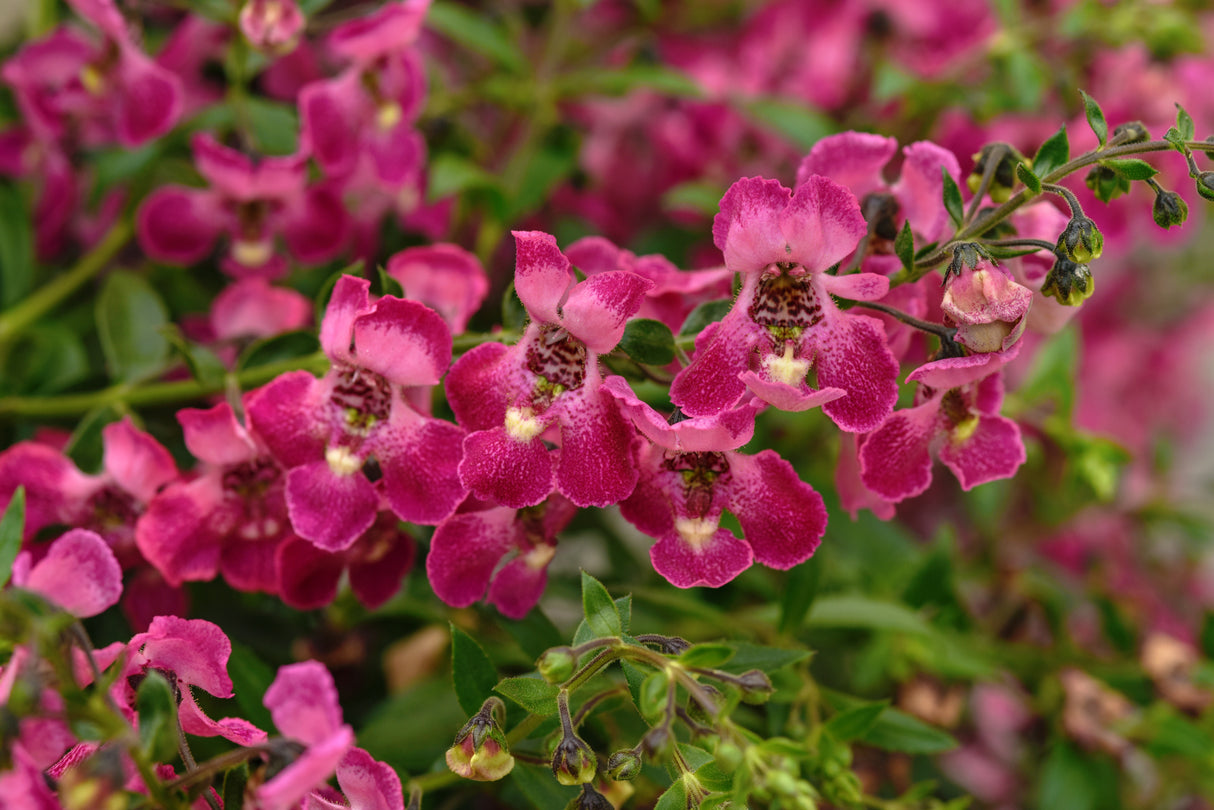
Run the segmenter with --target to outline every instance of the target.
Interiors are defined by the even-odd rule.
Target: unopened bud
[[[478,781],[495,781],[507,775],[513,769],[514,759],[509,752],[508,745],[499,723],[504,714],[504,705],[499,698],[493,697],[486,700],[480,711],[469,720],[457,735],[454,744],[446,753],[446,762],[451,770],[462,777]]]
[[[715,764],[726,774],[732,773],[741,763],[743,759],[743,751],[735,744],[730,742],[722,741],[717,745],[714,758]]]
[[[1056,251],[1056,261],[1044,280],[1041,290],[1042,294],[1056,299],[1059,303],[1069,306],[1078,306],[1094,292],[1094,281],[1087,265],[1074,262],[1060,252]]]
[[[576,656],[571,647],[563,646],[549,649],[543,653],[537,662],[537,668],[544,679],[550,684],[557,685],[569,680],[572,676],[576,665]]]
[[[978,154],[974,156],[975,164],[973,170],[965,181],[971,193],[977,194],[981,186],[982,179],[991,161],[997,161],[987,192],[992,201],[1000,204],[1010,198],[1013,188],[1016,184],[1016,165],[1025,161],[1025,157],[1011,145],[1006,143],[995,143],[985,145]]]
[[[556,748],[553,754],[551,765],[554,775],[561,784],[569,786],[585,784],[594,780],[597,772],[597,763],[595,755],[588,745],[575,734],[566,734]]]
[[[689,699],[687,706],[688,717],[697,722],[708,725],[714,725],[720,712],[726,701],[720,690],[708,683],[700,683],[700,690],[707,694],[711,699],[711,703],[715,705],[715,711],[711,711],[698,700],[694,698]]]
[[[614,810],[614,806],[610,800],[596,790],[589,784],[582,784],[583,792],[567,806],[567,810]]]
[[[641,746],[646,753],[652,757],[659,757],[664,754],[671,741],[671,736],[668,727],[664,724],[651,727],[641,740]]]
[[[1058,248],[1064,250],[1069,258],[1079,264],[1086,264],[1100,256],[1103,248],[1103,237],[1096,225],[1090,218],[1082,215],[1072,217],[1058,241]]]
[[[1159,227],[1167,229],[1174,225],[1181,225],[1186,221],[1188,213],[1188,206],[1182,197],[1174,191],[1160,191],[1156,196],[1152,213],[1155,222]]]
[[[1199,174],[1196,180],[1196,184],[1197,190],[1201,197],[1209,201],[1214,201],[1214,171],[1206,171]]]
[[[756,705],[766,703],[774,691],[772,684],[768,676],[760,670],[753,669],[741,674],[735,682],[742,689],[742,701]]]
[[[1149,131],[1141,121],[1134,121],[1117,125],[1113,130],[1113,138],[1120,144],[1128,144],[1144,142],[1150,139]]]
[[[614,752],[609,758],[607,764],[607,772],[611,779],[618,781],[629,781],[634,779],[639,775],[642,765],[642,758],[633,748]]]
[[[1085,177],[1085,184],[1101,201],[1108,202],[1122,194],[1130,192],[1130,181],[1112,170],[1104,166],[1097,165],[1091,169]]]

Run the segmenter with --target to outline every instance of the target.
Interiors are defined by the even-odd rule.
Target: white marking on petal
[[[715,534],[719,526],[719,520],[706,518],[675,518],[675,530],[685,542],[697,553],[701,552]]]
[[[763,358],[763,366],[769,377],[775,381],[789,385],[796,386],[805,380],[810,364],[808,359],[794,357],[794,346],[790,340],[785,345],[783,356],[769,355]]]
[[[506,413],[505,430],[512,440],[519,442],[528,442],[543,432],[545,425],[541,420],[535,417],[529,408],[510,407]]]
[[[339,446],[327,447],[325,454],[325,458],[331,470],[335,475],[343,477],[351,475],[361,470],[362,462],[358,457],[347,448]]]

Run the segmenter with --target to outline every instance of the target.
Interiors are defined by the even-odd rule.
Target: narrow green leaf
[[[841,712],[833,717],[825,725],[826,730],[838,740],[842,742],[849,742],[864,737],[877,722],[881,715],[887,707],[887,701],[880,701],[859,706]]]
[[[320,346],[315,333],[311,330],[288,332],[255,341],[247,346],[241,354],[237,362],[237,371],[306,356],[320,352]]]
[[[169,762],[177,755],[177,701],[172,687],[164,676],[154,669],[148,669],[138,688],[136,698],[140,744],[146,755],[152,762]]]
[[[955,228],[960,228],[963,220],[963,203],[961,193],[959,188],[946,167],[942,167],[943,185],[943,203]]]
[[[247,762],[242,762],[241,764],[225,772],[223,780],[222,796],[224,810],[241,810],[244,806],[245,795],[249,774],[249,767]]]
[[[1023,163],[1018,163],[1016,169],[1017,176],[1025,186],[1033,195],[1037,195],[1041,193],[1041,180]]]
[[[909,270],[913,268],[914,260],[914,239],[909,220],[904,221],[904,226],[896,238],[894,244],[894,250],[905,269]]]
[[[695,645],[680,655],[678,660],[687,667],[716,668],[722,666],[732,658],[736,652],[733,645],[724,643],[706,643]]]
[[[170,344],[161,331],[170,322],[167,309],[159,296],[143,278],[127,271],[115,271],[106,280],[96,301],[96,318],[101,345],[111,377],[116,382],[136,382],[158,374],[166,367],[169,358]]]
[[[883,601],[859,594],[828,596],[816,600],[806,622],[811,627],[847,627],[923,635],[930,635],[934,630],[922,616],[898,603]]]
[[[493,22],[490,15],[476,12],[452,2],[441,0],[431,5],[426,16],[426,25],[464,48],[484,56],[513,72],[521,72],[528,62],[508,31]]]
[[[780,633],[789,633],[800,627],[809,611],[817,594],[821,571],[821,566],[813,557],[792,569],[786,579],[781,605],[778,629]]]
[[[1087,121],[1092,130],[1097,137],[1101,148],[1107,143],[1108,125],[1100,105],[1094,99],[1081,89],[1079,91],[1082,97]]]
[[[1194,121],[1190,114],[1178,103],[1176,103],[1177,110],[1176,127],[1181,139],[1186,141],[1193,140],[1195,136],[1195,126]]]
[[[0,309],[8,309],[26,296],[32,290],[34,275],[34,261],[32,239],[33,229],[29,212],[20,191],[8,182],[0,184]]]
[[[617,611],[620,616],[622,633],[627,636],[631,631],[632,607],[632,596],[629,594],[614,600]]]
[[[664,366],[672,362],[675,356],[674,336],[668,326],[657,320],[642,318],[634,318],[628,322],[618,347],[635,361],[642,364]]]
[[[702,303],[696,306],[688,316],[679,330],[679,336],[696,335],[711,323],[721,320],[731,310],[733,303],[733,299],[720,299]]]
[[[462,709],[470,716],[478,712],[484,701],[491,696],[499,680],[495,667],[478,643],[466,633],[452,624],[450,628],[452,641],[452,672],[456,695]]]
[[[1145,160],[1134,158],[1108,159],[1100,161],[1100,165],[1106,167],[1127,180],[1144,180],[1154,176],[1159,172]]]
[[[1067,162],[1070,156],[1065,124],[1056,133],[1044,142],[1035,155],[1032,162],[1032,170],[1037,177],[1043,179],[1050,173]]]
[[[613,70],[594,70],[571,72],[558,78],[557,87],[559,95],[579,97],[594,94],[617,96],[625,95],[641,88],[653,90],[667,96],[690,98],[699,98],[703,96],[703,90],[697,82],[683,73],[667,67],[656,65],[643,64],[628,66]]]
[[[397,279],[389,275],[383,266],[376,267],[376,285],[375,294],[382,296],[391,296],[399,298],[405,298],[406,296],[402,285]]]
[[[736,649],[733,657],[718,668],[737,675],[755,669],[770,673],[808,658],[811,653],[807,650],[769,647],[742,642],[737,642],[732,645]]]
[[[556,698],[560,688],[537,677],[524,677],[505,678],[494,687],[494,691],[508,698],[521,706],[531,713],[544,717],[555,715],[557,711]]]
[[[594,577],[582,571],[582,601],[586,623],[592,638],[619,636],[623,633],[621,620],[618,609],[604,586]]]
[[[0,520],[0,587],[4,586],[11,577],[12,565],[22,545],[25,516],[25,491],[23,486],[17,486]]]
[[[861,739],[867,744],[887,750],[916,754],[932,754],[954,749],[958,743],[951,735],[898,710],[886,707],[876,721],[864,734]]]

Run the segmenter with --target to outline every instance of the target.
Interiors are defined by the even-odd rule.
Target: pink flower
[[[532,319],[519,343],[509,348],[497,343],[484,344],[467,353],[452,369],[446,384],[448,399],[460,423],[473,431],[467,436],[459,471],[462,482],[478,497],[516,509],[541,503],[554,487],[578,506],[607,506],[627,496],[636,482],[631,445],[633,432],[613,399],[602,396],[597,356],[614,348],[653,282],[636,275],[620,271],[604,272],[576,284],[569,262],[548,233],[515,231],[517,255],[515,289]],[[548,436],[560,447],[550,452],[544,440]]]
[[[294,49],[303,33],[305,20],[295,0],[246,0],[239,14],[239,22],[242,33],[254,47],[274,55],[283,55]]]
[[[298,609],[315,609],[329,604],[335,599],[342,575],[348,573],[350,588],[361,603],[371,610],[383,605],[398,591],[412,566],[415,554],[415,544],[409,534],[402,528],[396,515],[389,512],[380,512],[374,524],[346,549],[335,552],[326,551],[304,540],[290,539],[277,547],[277,565],[280,593],[284,603]]]
[[[336,768],[337,781],[345,798],[345,803],[333,802],[316,791],[306,797],[306,810],[404,810],[403,793],[399,777],[394,769],[385,763],[374,760],[365,750],[355,747],[349,749]]]
[[[974,268],[964,267],[959,275],[949,277],[941,306],[946,318],[945,324],[958,327],[954,340],[975,353],[1004,352],[1019,340],[1027,324],[1026,316],[1033,301],[1033,291],[1015,282],[1007,270],[983,259]]]
[[[889,289],[889,278],[870,273],[835,276],[824,272],[851,252],[867,229],[858,204],[849,191],[825,177],[809,177],[794,193],[775,181],[749,177],[736,182],[724,197],[713,227],[714,243],[724,252],[726,267],[743,275],[742,289],[725,319],[698,335],[694,361],[679,373],[671,387],[671,400],[691,416],[709,416],[731,407],[748,390],[782,410],[802,410],[819,405],[844,431],[863,432],[877,427],[888,415],[897,396],[897,363],[887,347],[879,320],[839,310],[831,295],[861,300],[879,300]],[[806,379],[811,367],[816,369],[820,390],[811,389]]]
[[[640,453],[640,479],[632,495],[621,503],[621,514],[640,530],[659,540],[649,551],[655,570],[677,587],[720,586],[731,580],[755,562],[785,570],[805,561],[814,553],[826,528],[827,514],[820,494],[799,480],[791,465],[770,449],[750,457],[734,451],[753,437],[755,415],[766,406],[752,397],[729,411],[670,423],[635,395],[622,377],[609,377],[602,387],[620,402],[626,414],[650,441]],[[725,509],[736,515],[745,536],[740,539],[719,524]]]
[[[216,239],[226,231],[231,243],[221,265],[232,276],[256,275],[273,279],[287,271],[286,259],[278,252],[277,239],[281,237],[291,255],[303,263],[319,263],[335,257],[343,249],[348,222],[339,198],[325,187],[307,184],[306,152],[287,157],[267,157],[256,163],[250,157],[218,143],[212,136],[200,132],[192,141],[196,166],[212,187],[208,191],[171,185],[157,189],[140,206],[137,222],[140,244],[152,259],[186,265],[201,261],[209,254]]]
[[[348,548],[374,521],[382,495],[401,520],[435,525],[453,512],[466,493],[457,473],[464,433],[459,427],[429,416],[429,389],[439,381],[450,362],[453,338],[438,314],[417,302],[387,296],[371,304],[368,281],[344,275],[335,287],[320,330],[320,343],[333,365],[321,381],[304,370],[282,375],[254,395],[248,404],[249,423],[287,470],[286,494],[289,516],[297,534],[329,552]],[[373,456],[383,477],[374,484],[362,471]]]
[[[393,255],[388,259],[386,273],[400,283],[407,297],[421,302],[434,309],[449,326],[453,334],[461,334],[466,330],[467,322],[480,307],[489,291],[489,280],[480,262],[475,255],[453,244],[436,244],[408,248]]]
[[[121,569],[113,553],[102,538],[94,532],[82,529],[73,529],[54,541],[45,555],[35,564],[31,564],[31,554],[27,550],[19,553],[13,563],[12,582],[14,586],[39,593],[64,610],[82,619],[96,615],[117,603],[122,592],[122,578]]]

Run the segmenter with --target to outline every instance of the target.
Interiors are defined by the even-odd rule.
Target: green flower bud
[[[607,764],[607,772],[611,779],[618,781],[631,781],[639,775],[642,765],[642,758],[634,749],[627,749],[613,753],[609,758]]]
[[[992,143],[984,146],[979,153],[974,156],[975,163],[973,171],[966,179],[966,183],[971,193],[977,194],[981,186],[982,179],[991,161],[997,161],[991,181],[987,189],[987,193],[993,202],[1001,203],[1009,199],[1016,182],[1016,166],[1027,159],[1009,143]]]
[[[1204,171],[1196,179],[1196,184],[1197,190],[1201,197],[1209,201],[1214,201],[1214,171]]]
[[[687,707],[688,716],[696,722],[706,725],[714,725],[720,712],[726,701],[720,690],[710,684],[702,683],[699,688],[710,696],[717,708],[715,712],[710,714],[700,702],[694,698],[688,700]]]
[[[767,774],[767,785],[777,796],[790,797],[797,793],[797,781],[792,774],[785,771],[772,771]]]
[[[494,697],[486,700],[480,711],[461,728],[452,747],[446,752],[446,761],[450,769],[459,776],[478,781],[495,781],[507,775],[513,769],[514,759],[508,749],[508,744],[499,724],[500,719],[504,717],[505,706],[499,698]]]
[[[757,705],[766,703],[773,693],[774,689],[768,676],[760,670],[754,669],[741,674],[735,682],[742,689],[742,700],[747,703]]]
[[[1085,185],[1094,192],[1098,199],[1107,203],[1118,196],[1129,192],[1132,182],[1106,167],[1097,165],[1091,169],[1085,177]]]
[[[1150,140],[1150,133],[1141,121],[1134,121],[1117,125],[1112,132],[1113,138],[1117,140],[1119,144],[1128,144],[1144,142]]]
[[[1188,213],[1188,206],[1180,195],[1172,191],[1160,191],[1156,196],[1152,213],[1155,222],[1159,227],[1167,229],[1174,225],[1181,225],[1186,221]]]
[[[732,773],[742,763],[744,755],[741,749],[735,744],[723,741],[717,745],[714,760],[716,765],[725,773]]]
[[[1065,250],[1067,257],[1079,264],[1086,264],[1100,256],[1103,248],[1103,237],[1096,225],[1091,219],[1085,216],[1079,215],[1072,218],[1058,241],[1058,248]]]
[[[554,775],[561,784],[569,786],[579,785],[594,781],[597,771],[597,760],[589,746],[575,734],[566,734],[557,746],[552,758],[551,765]]]
[[[1077,263],[1069,259],[1060,251],[1056,251],[1056,261],[1044,280],[1041,290],[1042,294],[1054,298],[1061,303],[1068,306],[1078,306],[1094,292],[1094,281],[1087,265]]]
[[[576,664],[576,656],[571,647],[563,646],[549,649],[543,653],[537,662],[537,668],[544,679],[550,684],[557,685],[569,680],[573,675]]]
[[[582,784],[583,792],[567,806],[567,810],[614,810],[614,805],[607,798],[597,791],[589,784]]]

